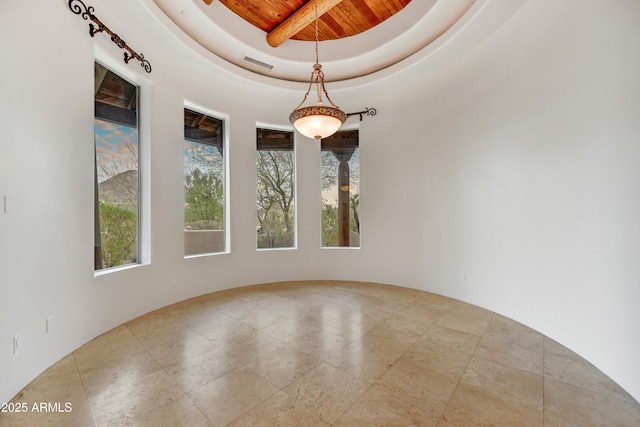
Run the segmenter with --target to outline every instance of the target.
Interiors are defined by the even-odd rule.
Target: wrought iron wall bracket
[[[90,20],[94,23],[89,23],[89,33],[92,38],[98,33],[105,32],[110,36],[112,42],[116,44],[120,48],[126,50],[124,53],[124,61],[127,65],[131,59],[135,59],[139,61],[141,66],[147,73],[151,73],[151,66],[148,60],[145,59],[143,54],[139,54],[130,48],[125,41],[120,38],[117,34],[113,32],[94,15],[94,6],[86,6],[82,0],[69,0],[68,5],[71,11],[77,15],[79,15],[85,20]]]
[[[363,120],[363,116],[365,115],[370,116],[374,116],[377,114],[377,110],[374,108],[369,108],[367,107],[362,111],[351,113],[347,113],[347,118],[351,116],[358,115],[361,122]]]

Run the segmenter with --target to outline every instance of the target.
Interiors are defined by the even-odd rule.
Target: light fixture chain
[[[319,49],[318,44],[319,36],[319,32],[318,28],[319,28],[318,6],[318,0],[315,0],[315,46],[316,60],[316,64],[319,64]]]
[[[319,28],[318,5],[318,0],[315,0],[315,41],[316,59],[316,63],[314,67],[314,73],[311,79],[315,78],[316,90],[316,97],[318,105],[322,105],[322,94],[320,85],[324,91],[324,78],[319,61]]]

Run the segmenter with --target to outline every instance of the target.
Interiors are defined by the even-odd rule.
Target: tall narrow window
[[[295,246],[295,159],[293,137],[293,132],[263,129],[257,128],[257,155],[256,159],[257,173],[257,249],[280,248],[291,248]]]
[[[185,256],[193,255],[224,252],[226,248],[225,237],[225,172],[224,149],[224,121],[206,114],[184,108],[184,185],[185,193],[184,234]]]
[[[322,247],[360,247],[360,216],[359,205],[360,201],[359,158],[359,135],[357,130],[339,131],[332,136],[321,140],[321,171],[322,193]]]
[[[95,63],[95,110],[94,129],[95,151],[95,247],[94,268],[97,270],[138,263],[140,234],[139,218],[138,137],[138,87],[112,72],[100,64]]]

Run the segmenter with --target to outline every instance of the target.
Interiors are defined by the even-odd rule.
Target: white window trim
[[[231,254],[231,222],[230,207],[231,201],[229,164],[230,165],[229,135],[230,121],[230,115],[204,107],[197,103],[185,99],[183,103],[183,108],[189,109],[198,112],[202,113],[223,121],[223,153],[224,181],[224,221],[223,225],[224,231],[224,250],[219,252],[214,252],[188,255],[184,255],[184,259],[189,259]]]
[[[110,70],[138,87],[138,163],[139,207],[138,261],[136,263],[117,267],[94,270],[94,278],[151,264],[152,257],[151,250],[151,168],[150,159],[151,137],[151,92],[152,82],[145,76],[135,73],[120,60],[117,60],[110,55],[107,50],[98,43],[94,43],[94,61],[100,63]],[[93,111],[91,116],[96,117]]]

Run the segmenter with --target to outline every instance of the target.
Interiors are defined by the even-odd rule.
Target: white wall
[[[411,135],[423,143],[422,171],[415,174],[422,181],[423,197],[422,237],[424,282],[428,289],[483,306],[525,323],[570,347],[607,373],[636,397],[640,397],[640,280],[640,59],[636,53],[640,42],[640,1],[529,1],[502,29],[476,49],[425,78],[422,95],[429,114],[417,110],[407,121],[422,121],[423,130],[413,129]],[[459,283],[459,272],[467,272],[467,284]]]
[[[8,196],[9,213],[0,216],[0,401],[8,400],[48,366],[93,337],[143,313],[189,297],[226,288],[262,282],[304,279],[340,279],[385,282],[438,292],[490,308],[529,325],[567,345],[597,365],[638,398],[640,394],[640,338],[634,326],[640,324],[637,256],[640,251],[639,149],[638,92],[638,1],[616,0],[616,7],[598,1],[530,1],[508,24],[476,48],[436,68],[423,63],[374,85],[331,91],[331,96],[347,111],[376,106],[379,115],[364,120],[361,129],[362,250],[320,250],[319,146],[310,140],[298,139],[298,250],[263,252],[255,251],[255,122],[286,126],[288,112],[300,101],[305,85],[275,89],[234,77],[206,61],[168,34],[141,1],[94,0],[95,14],[152,63],[152,74],[142,73],[135,61],[124,66],[119,49],[102,34],[90,39],[86,22],[68,10],[66,0],[40,2],[37,14],[25,1],[0,5],[0,85],[0,196]],[[141,135],[149,151],[146,186],[150,196],[150,264],[93,278],[93,68],[94,46],[102,57],[138,81],[143,87]],[[185,100],[228,115],[231,207],[231,254],[183,259],[182,203],[182,108]],[[25,344],[19,356],[11,354],[11,338],[21,332]],[[44,334],[44,318],[55,315],[53,333]],[[460,270],[468,273],[467,285],[457,283]]]

